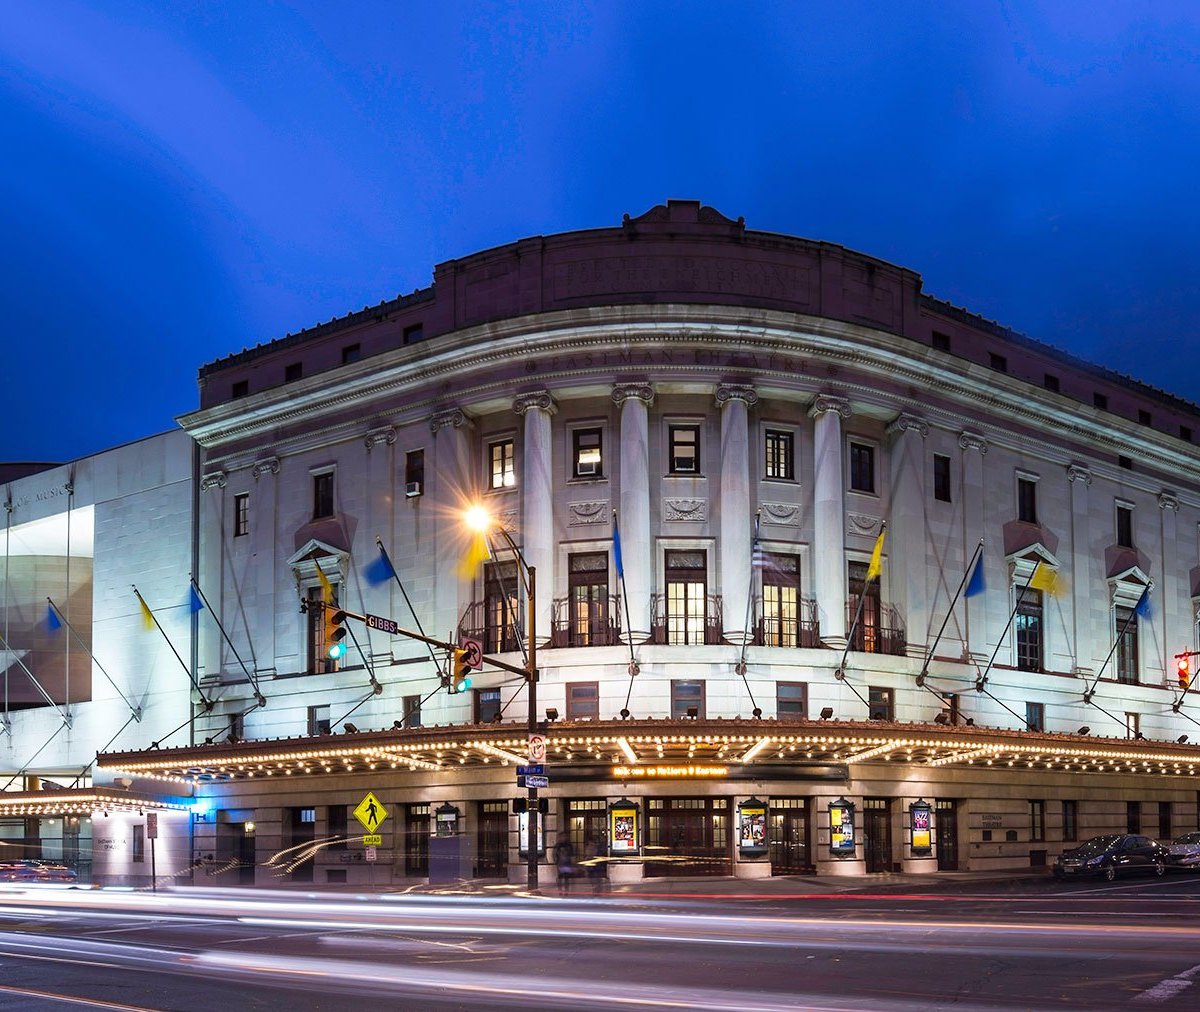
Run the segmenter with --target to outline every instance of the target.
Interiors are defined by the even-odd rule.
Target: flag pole
[[[419,616],[413,606],[405,588],[391,559],[380,537],[376,536],[376,545],[388,570],[395,581],[414,620],[418,631],[422,636],[426,635]],[[432,644],[425,643],[431,657],[440,673],[441,667]]]
[[[1098,672],[1090,687],[1084,693],[1084,702],[1090,704],[1098,683],[1109,663],[1130,623],[1137,618],[1138,611],[1153,585],[1152,579],[1145,585],[1136,605],[1125,620],[1117,634],[1105,660]]]
[[[630,657],[628,668],[630,678],[625,702],[621,712],[622,717],[627,717],[629,713],[629,703],[632,695],[633,681],[640,669],[634,652],[632,623],[625,578],[620,540],[618,510],[612,509],[613,528],[614,560],[621,587],[621,597],[623,602],[626,620],[625,624]]]
[[[761,556],[760,531],[761,521],[761,510],[757,510],[755,516],[751,571],[750,575],[740,656],[734,670],[740,675],[747,690],[752,706],[752,712],[755,717],[761,717],[761,710],[757,705],[747,677],[747,668],[746,653],[750,635],[751,608],[754,588],[754,569],[759,563]]]
[[[1016,601],[991,657],[983,672],[976,680],[976,691],[982,692],[987,682],[988,676],[1001,647],[1005,642],[1008,631],[1023,600],[1024,594],[1029,588],[1042,562],[1039,557],[1035,562],[1029,578],[1026,583],[1019,590]]]
[[[213,608],[192,574],[189,578],[190,586],[195,590],[204,606],[213,617],[225,641],[230,648],[254,690],[255,700],[259,706],[265,706],[266,699],[261,690],[257,680],[247,667],[237,650],[216,612]]]
[[[148,616],[165,640],[187,675],[193,687],[197,692],[206,711],[211,712],[215,703],[206,696],[193,674],[181,657],[141,594],[136,585],[131,584],[133,591],[138,599],[144,616]]]
[[[881,554],[883,541],[886,532],[887,522],[881,520],[881,529],[872,552],[871,564],[869,564],[867,577],[864,581],[863,591],[859,596],[854,618],[846,638],[846,643],[841,660],[835,672],[835,677],[839,680],[845,680],[845,664],[854,633],[861,616],[866,595],[866,591],[872,580],[878,578],[880,574],[880,568],[872,574],[871,569],[881,562],[877,555]]]
[[[969,564],[965,571],[955,594],[947,609],[945,616],[933,643],[929,649],[921,670],[916,679],[917,686],[924,686],[928,668],[934,653],[956,604],[973,572],[974,567],[982,552],[984,540],[981,538]]]
[[[86,651],[113,688],[127,705],[140,723],[142,712],[140,708],[134,706],[118,686],[85,642],[79,635],[69,620],[51,597],[46,597],[48,604],[58,618]]]

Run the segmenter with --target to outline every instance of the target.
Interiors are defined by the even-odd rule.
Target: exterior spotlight
[[[824,707],[820,713],[820,718],[823,720],[833,719],[834,711],[832,707]]]
[[[1090,732],[1090,727],[1086,726],[1083,726],[1079,728],[1078,733],[1082,736],[1087,736]]]
[[[1183,734],[1177,739],[1177,743],[1182,744],[1187,743],[1189,737],[1187,734]]]
[[[621,708],[619,715],[622,719],[629,719],[630,715],[630,711],[626,708]]]
[[[945,711],[941,711],[934,717],[934,723],[940,725],[944,725],[948,724],[949,720],[947,713]]]
[[[343,725],[345,732],[350,733],[358,733],[359,729],[353,723],[347,722]]]
[[[559,717],[559,711],[555,708],[547,708],[545,711],[547,721],[556,721]]]

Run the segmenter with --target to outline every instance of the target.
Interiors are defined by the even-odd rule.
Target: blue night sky
[[[1200,7],[1193,3],[1046,2],[705,4],[701,3],[192,3],[6,0],[0,7],[0,281],[6,403],[0,460],[67,460],[163,430],[197,404],[196,373],[200,364],[430,283],[434,263],[529,235],[615,224],[671,197],[698,199],[754,228],[837,242],[919,271],[927,292],[1193,400],[1200,399],[1193,352],[1200,323]]]

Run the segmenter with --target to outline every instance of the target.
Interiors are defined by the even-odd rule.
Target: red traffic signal
[[[1189,655],[1185,654],[1179,657],[1177,663],[1177,670],[1178,684],[1181,689],[1185,690],[1189,687],[1191,675],[1191,660]]]

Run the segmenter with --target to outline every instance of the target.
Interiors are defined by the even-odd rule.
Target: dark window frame
[[[1133,537],[1133,520],[1134,506],[1118,502],[1115,506],[1115,534],[1117,546],[1131,549],[1135,547]]]
[[[698,476],[702,474],[701,463],[701,425],[694,423],[670,423],[668,427],[668,474],[674,476]],[[690,456],[683,451],[691,449]],[[692,467],[686,466],[690,459]]]
[[[808,683],[795,681],[778,681],[776,685],[776,718],[807,719],[809,698]],[[798,690],[797,697],[787,698],[781,691],[785,689],[790,690]]]
[[[770,480],[795,481],[795,433],[789,430],[767,427],[764,431],[764,478]]]
[[[298,381],[304,377],[303,362],[294,362],[286,365],[284,372],[284,382],[289,383]]]
[[[951,459],[949,455],[934,453],[933,458],[933,494],[936,501],[952,503],[952,480]]]
[[[487,441],[487,488],[491,491],[502,491],[516,486],[516,476],[515,455],[516,441],[512,436]]]
[[[708,552],[703,549],[665,549],[664,554],[664,569],[666,642],[672,645],[703,645],[706,640],[708,582]],[[696,554],[701,557],[702,566],[682,565],[684,557]],[[699,612],[694,611],[698,602]]]
[[[495,718],[501,711],[502,701],[499,687],[498,688],[472,689],[472,702],[473,722],[478,724],[495,722]]]
[[[989,367],[995,371],[1008,374],[1008,362],[1007,357],[995,352],[989,352]]]
[[[1045,732],[1045,703],[1037,701],[1026,701],[1026,715],[1025,719],[1026,725],[1026,730],[1034,732]]]
[[[145,862],[145,827],[142,823],[132,824],[131,849],[131,863],[141,864]]]
[[[603,428],[598,426],[576,427],[571,430],[572,446],[572,480],[595,480],[604,478],[603,435]],[[591,441],[593,437],[596,454],[595,469],[590,471],[583,468],[582,453],[593,448]]]
[[[1030,826],[1030,842],[1045,842],[1046,835],[1045,800],[1029,800]]]
[[[405,728],[422,727],[421,702],[423,697],[419,694],[407,695],[402,697],[402,710],[401,714],[402,726]]]
[[[687,719],[686,712],[688,706],[695,705],[697,709],[697,719],[706,719],[706,682],[702,679],[672,679],[670,685],[671,715],[673,719]],[[699,686],[698,697],[690,694],[692,686]],[[681,690],[686,690],[688,694],[681,696]]]
[[[234,494],[234,512],[233,537],[242,537],[249,534],[249,506],[250,496],[248,492]]]
[[[344,346],[341,350],[341,361],[343,365],[350,364],[361,360],[361,345],[359,342]]]
[[[894,722],[895,718],[895,693],[892,688],[879,686],[868,686],[868,720],[876,720]]]
[[[1117,683],[1139,685],[1140,671],[1139,619],[1136,612],[1133,608],[1115,605],[1113,609],[1114,637],[1117,641],[1114,657],[1114,670]]]
[[[849,442],[849,489],[854,492],[873,495],[877,493],[875,445],[852,438]]]
[[[604,645],[608,643],[610,596],[608,552],[572,552],[568,556],[568,638],[571,646]]]
[[[598,720],[600,716],[600,702],[599,681],[589,680],[565,682],[565,717],[569,720],[591,719]],[[577,699],[576,694],[581,691],[585,698]],[[589,691],[592,695],[590,699],[586,698]]]
[[[800,627],[803,604],[801,581],[801,560],[798,555],[771,553],[764,553],[761,578],[762,596],[761,634],[762,645],[776,647],[800,647]]]
[[[406,452],[405,459],[405,479],[406,487],[415,482],[419,482],[424,492],[425,467],[424,448],[418,448]]]
[[[1038,480],[1030,476],[1018,475],[1016,495],[1017,503],[1017,521],[1033,524],[1038,524],[1037,495]]]
[[[1026,587],[1023,592],[1018,588],[1016,592],[1019,598],[1013,616],[1014,660],[1018,670],[1040,673],[1044,671],[1045,651],[1045,626],[1044,603],[1042,591]]]
[[[1063,800],[1061,804],[1062,822],[1062,841],[1078,841],[1079,822],[1078,811],[1078,802],[1074,800]]]
[[[234,381],[231,386],[231,399],[240,399],[249,395],[249,381],[245,379]]]
[[[1044,388],[1049,391],[1057,393],[1061,392],[1061,386],[1059,377],[1055,374],[1045,373],[1043,382]]]
[[[325,519],[334,516],[335,506],[335,473],[332,469],[312,474],[312,520]]]

